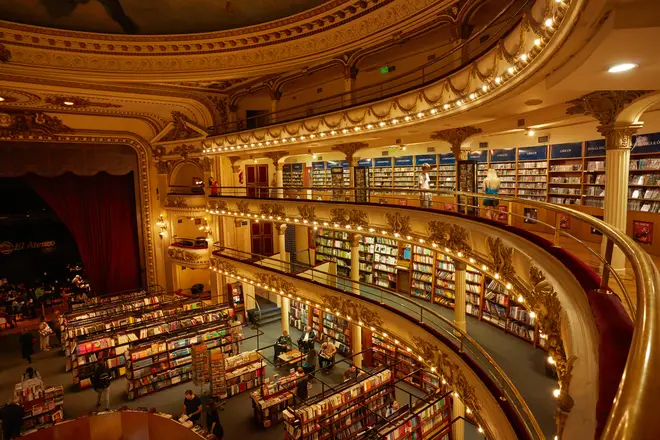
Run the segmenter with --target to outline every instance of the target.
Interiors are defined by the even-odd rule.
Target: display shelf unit
[[[319,230],[316,239],[316,262],[328,261],[335,262],[337,266],[337,274],[350,278],[351,262],[351,246],[347,232],[327,230]]]
[[[579,142],[577,143],[551,145],[548,173],[548,201],[552,203],[575,205],[582,205],[584,165],[583,152],[583,144]]]
[[[487,175],[489,164],[487,163],[479,163],[478,165],[477,176],[477,191],[478,193],[482,193],[484,192],[483,183]]]
[[[36,430],[48,427],[63,420],[64,390],[64,386],[56,386],[44,387],[43,383],[41,379],[30,379],[19,383],[15,385],[14,393],[24,410],[24,414],[21,427],[21,435],[23,436],[36,431]]]
[[[252,402],[254,416],[260,425],[267,428],[283,420],[283,413],[288,407],[294,403],[295,397],[294,393],[298,382],[303,376],[299,376],[295,373],[270,381],[270,379],[265,379],[259,390],[251,393],[250,395]]]
[[[516,194],[518,197],[531,200],[545,201],[547,197],[548,187],[547,188],[548,176],[548,150],[546,145],[518,148],[517,150],[518,159],[517,165]]]
[[[319,188],[331,186],[331,178],[329,169],[326,168],[326,163],[321,161],[312,163],[311,178],[313,187],[319,187]]]
[[[376,332],[371,332],[372,361],[375,367],[382,366],[388,366],[395,362],[397,347],[383,339]]]
[[[304,185],[304,164],[300,163],[294,164],[283,164],[282,169],[283,184],[284,188],[302,188]]]
[[[499,162],[490,164],[491,168],[495,169],[500,180],[499,194],[504,195],[515,195],[516,191],[516,162]]]
[[[636,155],[630,160],[629,167],[630,176],[629,179],[629,195],[628,210],[655,213],[660,212],[660,155],[657,153]]]
[[[446,307],[453,308],[455,299],[455,266],[452,260],[443,254],[437,253],[435,273],[435,281],[434,302],[438,303]],[[472,267],[467,265],[466,272],[466,313],[476,317],[479,317],[479,308],[481,304],[481,293],[483,286],[483,278],[482,274]]]
[[[396,289],[397,277],[397,273],[398,241],[379,237],[375,237],[374,250],[373,277],[373,284],[390,289]]]
[[[378,438],[382,440],[422,440],[426,439],[445,440],[450,440],[451,436],[451,401],[448,395],[430,402],[419,401],[416,406],[401,413],[395,413],[393,417],[388,418],[388,423],[383,427],[378,430]]]
[[[126,370],[125,365],[126,361],[125,354],[128,350],[131,343],[139,343],[145,339],[186,328],[198,326],[202,324],[226,319],[229,315],[227,307],[223,305],[200,310],[192,310],[179,315],[173,315],[144,325],[140,324],[127,328],[115,333],[105,334],[101,337],[79,342],[71,351],[72,372],[74,384],[79,384],[81,389],[91,386],[91,377],[95,369],[97,359],[102,358],[109,369],[112,379],[122,376]]]
[[[292,299],[290,305],[289,324],[294,327],[302,331],[305,329],[305,326],[309,325],[309,320],[310,316],[309,312],[310,306],[301,301],[297,301]]]
[[[414,169],[415,173],[415,180],[414,182],[417,187],[419,179],[422,173],[422,166],[426,164],[430,166],[429,173],[429,185],[431,190],[435,190],[438,186],[439,170],[437,166],[437,155],[433,154],[428,154],[424,155],[419,155],[415,156],[415,165]]]
[[[193,369],[192,360],[192,345],[197,344],[205,344],[208,350],[218,347],[224,353],[231,353],[232,347],[230,331],[227,323],[218,324],[210,322],[198,327],[187,328],[171,333],[166,336],[156,336],[131,344],[128,353],[128,357],[126,377],[127,381],[127,396],[131,400],[148,395],[169,387],[192,380]]]
[[[373,268],[375,251],[375,237],[371,236],[367,236],[362,238],[359,244],[359,269],[360,281],[366,283],[373,283],[374,277],[374,272]]]
[[[362,379],[358,378],[337,386],[334,393],[330,395],[326,393],[309,399],[294,409],[288,408],[283,412],[285,424],[285,440],[318,440],[355,438],[361,433],[367,430],[377,422],[377,418],[373,413],[381,413],[391,399],[395,399],[395,390],[393,384],[393,374],[388,368],[380,371],[374,372],[372,376]]]
[[[225,352],[216,348],[211,351],[211,389],[212,395],[224,399],[248,391],[261,386],[265,371],[266,365],[260,353],[256,351],[250,351],[227,357]]]
[[[413,156],[394,157],[393,180],[395,189],[416,189],[417,185],[415,179],[415,172],[413,164]]]
[[[392,189],[394,186],[392,159],[391,157],[387,157],[383,158],[374,158],[374,167],[372,171],[372,188],[375,192],[379,189]]]
[[[310,325],[316,334],[316,340],[319,341],[321,340],[321,336],[323,332],[322,319],[323,313],[321,309],[314,307],[312,309],[311,323]]]
[[[508,333],[515,335],[528,342],[536,345],[538,341],[538,334],[536,320],[530,316],[529,311],[525,308],[524,304],[510,294],[501,283],[493,279],[486,278],[486,290],[484,294],[484,306],[482,310],[482,319],[487,322],[506,331]]]
[[[331,314],[323,312],[323,316],[321,342],[330,342],[334,344],[340,354],[347,356],[351,354],[351,342],[350,323],[346,320]]]
[[[438,166],[438,189],[450,191],[455,190],[456,186],[456,164],[448,165],[444,164]]]
[[[435,251],[419,246],[412,246],[412,261],[411,265],[412,271],[410,292],[413,297],[417,297],[425,300],[431,302],[432,300],[434,282],[434,263]]]

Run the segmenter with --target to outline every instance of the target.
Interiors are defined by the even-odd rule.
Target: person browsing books
[[[321,351],[319,357],[320,368],[324,370],[325,373],[330,371],[326,371],[331,367],[337,350],[334,344],[329,342],[325,342],[322,344]]]
[[[187,420],[189,420],[194,423],[196,423],[200,419],[202,411],[202,403],[200,398],[196,396],[192,390],[186,390],[185,392],[184,405],[183,409],[182,416],[186,416]]]
[[[224,435],[224,431],[220,421],[219,411],[224,409],[218,402],[216,397],[208,401],[207,406],[206,418],[208,431],[215,436],[217,440],[222,440]]]
[[[33,379],[41,379],[40,373],[36,370],[31,367],[28,367],[25,372],[22,376],[22,381]]]

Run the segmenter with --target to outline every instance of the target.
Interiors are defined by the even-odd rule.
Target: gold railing
[[[485,198],[497,199],[500,204],[509,206],[507,217],[510,224],[513,217],[524,218],[520,213],[513,212],[512,206],[521,206],[535,208],[554,214],[554,224],[535,219],[534,224],[540,224],[547,232],[536,231],[540,234],[550,235],[556,246],[561,246],[561,238],[565,237],[581,246],[599,261],[601,268],[601,291],[617,292],[624,301],[634,322],[634,332],[624,371],[602,438],[607,439],[630,439],[649,438],[647,434],[660,432],[660,420],[654,410],[660,390],[660,380],[656,377],[660,368],[660,305],[658,301],[659,272],[651,257],[629,236],[605,222],[590,215],[571,208],[540,201],[519,198],[450,191],[427,191],[396,189],[349,188],[345,187],[267,188],[247,189],[243,187],[223,187],[221,197],[245,197],[261,199],[283,199],[286,194],[289,199],[313,201],[328,200],[344,203],[367,204],[382,204],[382,199],[387,199],[389,205],[398,205],[405,201],[408,206],[420,206],[420,197],[424,197],[423,193],[430,193],[434,198],[432,203],[451,203],[460,211],[480,215],[486,208],[478,201]],[[585,241],[560,228],[560,215],[568,216],[572,221],[582,222],[601,233],[606,243],[604,256],[593,250]],[[635,292],[630,292],[621,276],[610,266],[614,246],[620,249],[632,271]],[[611,286],[612,278],[615,284]]]

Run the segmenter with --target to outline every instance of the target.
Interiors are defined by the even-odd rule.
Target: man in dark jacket
[[[26,327],[24,327],[20,336],[19,337],[19,345],[20,343],[22,357],[28,361],[31,365],[31,356],[34,352],[33,347],[34,336],[30,333]]]
[[[109,410],[109,403],[110,399],[109,392],[110,381],[111,379],[110,372],[103,359],[99,359],[94,374],[91,379],[92,385],[97,394],[97,408],[101,407],[102,402],[105,404],[104,409]]]
[[[2,419],[3,435],[3,440],[12,440],[20,437],[20,433],[23,421],[24,411],[21,405],[15,402],[10,402],[0,410],[0,415]]]

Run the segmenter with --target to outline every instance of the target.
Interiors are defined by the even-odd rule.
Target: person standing
[[[224,408],[220,407],[215,397],[209,400],[207,407],[207,427],[208,431],[214,435],[217,440],[222,440],[224,435],[224,431],[220,421],[220,419],[218,411]]]
[[[499,191],[501,181],[497,174],[496,170],[492,168],[488,168],[487,175],[483,182],[483,187],[485,195],[497,195]],[[483,203],[486,208],[486,217],[492,220],[496,220],[495,209],[499,204],[499,200],[494,198],[489,198],[485,198]]]
[[[296,397],[302,402],[308,399],[309,392],[309,388],[310,380],[309,376],[305,376],[299,380],[297,386],[296,393]]]
[[[2,419],[3,437],[4,440],[10,440],[18,438],[21,436],[21,428],[23,423],[24,411],[23,407],[19,405],[15,397],[15,400],[8,402],[0,411],[0,415]]]
[[[91,379],[93,388],[97,394],[97,400],[96,407],[99,408],[104,402],[104,409],[109,411],[110,403],[109,387],[111,379],[110,372],[103,359],[99,359],[97,363],[96,369]]]
[[[422,165],[422,172],[419,176],[418,182],[420,193],[420,204],[422,208],[431,208],[431,198],[432,196],[430,192],[428,192],[430,189],[430,174],[429,176],[430,165],[426,163]]]
[[[183,409],[182,416],[185,415],[188,421],[195,423],[200,419],[202,411],[202,403],[200,398],[196,396],[192,390],[186,390],[185,392],[184,405]]]
[[[50,350],[50,345],[49,343],[50,339],[51,334],[52,336],[53,331],[45,320],[45,317],[41,316],[39,327],[40,341],[40,348],[41,352]]]
[[[28,331],[27,327],[24,327],[21,334],[19,338],[19,342],[20,344],[22,357],[28,361],[31,365],[31,356],[34,352],[34,339],[32,333]]]
[[[36,370],[31,367],[28,367],[25,372],[22,376],[22,381],[33,379],[41,379],[40,373]]]

